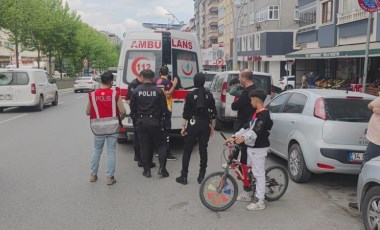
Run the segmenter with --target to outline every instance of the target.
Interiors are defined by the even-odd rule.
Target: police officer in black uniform
[[[146,70],[142,72],[144,83],[136,88],[132,94],[130,103],[131,113],[135,114],[137,131],[139,137],[141,160],[144,170],[143,175],[148,178],[152,177],[150,169],[152,163],[153,153],[151,149],[152,144],[159,153],[159,161],[160,165],[158,174],[164,177],[168,177],[169,173],[166,169],[166,159],[165,136],[162,127],[162,119],[168,111],[167,108],[166,98],[162,90],[157,87],[153,84],[154,72],[151,70]]]
[[[131,111],[130,115],[133,122],[134,132],[134,137],[133,141],[135,154],[134,159],[134,160],[138,162],[138,166],[141,167],[142,167],[141,157],[140,150],[139,136],[138,135],[136,125],[136,116]],[[132,94],[134,91],[138,86],[143,84],[144,80],[142,75],[145,70],[142,70],[137,78],[132,81],[128,86],[128,90],[126,96],[126,101],[129,106]],[[153,161],[151,166],[152,168],[156,166],[154,162]]]
[[[197,73],[194,77],[194,85],[196,89],[188,94],[186,98],[183,115],[183,121],[182,125],[183,127],[181,133],[185,138],[184,151],[183,155],[181,177],[176,178],[176,182],[186,185],[187,183],[188,169],[191,155],[194,145],[199,141],[200,165],[198,180],[198,184],[202,182],[205,176],[208,158],[207,153],[208,142],[210,137],[214,132],[215,120],[217,114],[215,106],[215,101],[212,94],[204,88],[205,76],[203,73]]]

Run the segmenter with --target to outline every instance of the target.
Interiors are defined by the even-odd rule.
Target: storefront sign
[[[380,7],[380,1],[378,0],[358,0],[358,2],[360,6],[364,11],[369,12],[375,12],[379,11]]]

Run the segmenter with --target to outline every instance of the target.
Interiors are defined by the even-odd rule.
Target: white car
[[[3,112],[4,109],[8,107],[16,107],[33,106],[36,110],[41,111],[44,109],[44,105],[50,103],[54,106],[58,105],[58,91],[56,81],[50,77],[50,76],[46,71],[38,69],[7,69],[5,70],[0,70],[0,112]]]
[[[80,77],[75,81],[74,86],[74,92],[76,93],[80,91],[82,92],[87,91],[93,91],[99,88],[100,88],[100,86],[99,82],[97,82],[95,78],[91,77],[87,76],[89,77]]]
[[[281,77],[279,81],[278,86],[283,91],[295,89],[295,76],[284,76],[282,77]]]

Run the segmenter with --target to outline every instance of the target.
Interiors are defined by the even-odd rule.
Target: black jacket
[[[131,109],[131,114],[139,116],[140,115],[151,115],[156,118],[161,118],[164,114],[168,112],[166,98],[162,90],[155,85],[151,83],[145,83],[138,86],[134,91],[131,96],[131,101],[130,105]]]
[[[269,130],[270,131],[273,125],[273,121],[271,120],[269,111],[265,110],[263,110],[257,114],[256,121],[254,127],[251,129],[256,133],[257,137],[254,146],[250,146],[250,147],[257,148],[265,148],[270,146],[269,136],[270,134]],[[250,122],[248,122],[244,128],[245,129],[250,128]]]
[[[208,109],[200,111],[196,109],[196,96],[198,93],[198,88],[193,91],[188,93],[186,97],[185,106],[184,104],[183,118],[187,120],[189,120],[194,117],[201,117],[207,119],[215,119],[217,114],[217,113],[215,105],[215,101],[212,94],[208,91],[206,91],[206,97],[207,105]]]
[[[134,79],[128,86],[128,91],[126,95],[126,99],[127,101],[130,100],[132,95],[134,91],[138,86],[142,84],[143,83],[141,83],[136,79]]]
[[[251,104],[251,100],[248,93],[257,88],[253,85],[250,86],[244,89],[237,101],[233,102],[231,106],[232,110],[237,111],[238,111],[237,120],[241,122],[246,122],[250,121],[252,115],[255,111]]]

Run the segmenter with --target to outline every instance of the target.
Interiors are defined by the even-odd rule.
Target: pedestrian
[[[238,131],[242,128],[250,121],[251,117],[255,110],[251,105],[251,100],[249,96],[249,93],[256,88],[253,81],[253,75],[252,71],[248,70],[243,70],[239,76],[239,81],[241,86],[243,90],[240,97],[236,101],[231,104],[231,109],[238,112],[237,119],[234,123],[234,132]],[[247,163],[247,147],[243,144],[241,148],[241,156],[240,161],[245,164]],[[234,151],[234,159],[238,159],[240,151],[237,147]]]
[[[206,171],[208,158],[207,149],[210,135],[213,135],[215,123],[215,119],[217,114],[215,105],[215,101],[212,94],[204,88],[205,81],[206,79],[204,73],[197,73],[194,77],[194,84],[195,90],[187,94],[184,107],[181,135],[185,137],[184,149],[182,161],[182,168],[180,177],[176,177],[176,182],[186,185],[187,184],[188,170],[191,154],[194,146],[198,140],[199,144],[200,162],[200,168],[197,180],[199,184],[203,181]]]
[[[315,79],[314,74],[315,73],[311,72],[307,75],[307,84],[309,89],[315,89],[316,87]]]
[[[151,169],[153,155],[151,149],[151,145],[158,151],[160,167],[159,166],[158,174],[164,177],[168,177],[169,174],[166,168],[166,161],[167,161],[165,149],[165,139],[164,132],[162,128],[162,119],[168,112],[165,95],[162,90],[157,87],[153,82],[154,74],[153,70],[145,70],[142,74],[144,81],[144,83],[136,88],[132,94],[130,104],[132,114],[135,114],[137,131],[139,137],[141,160],[144,170],[143,175],[147,178],[151,177]]]
[[[301,83],[301,88],[306,89],[308,88],[307,73],[306,73],[302,76]]]
[[[246,208],[251,211],[264,209],[265,205],[264,201],[265,197],[265,186],[266,182],[265,175],[265,161],[270,145],[269,139],[270,131],[273,125],[273,121],[271,120],[269,111],[264,106],[264,102],[266,98],[266,91],[259,89],[250,92],[251,104],[256,110],[249,123],[230,138],[225,141],[228,143],[245,144],[248,148],[248,163],[247,165],[252,167],[252,172],[256,181],[256,189],[255,194],[245,191],[238,196],[237,200],[241,201],[252,202]]]
[[[176,160],[177,158],[171,154],[170,147],[170,139],[171,121],[172,113],[173,99],[172,97],[173,93],[177,86],[178,82],[178,78],[174,77],[173,81],[169,80],[169,70],[167,66],[162,66],[159,73],[160,77],[156,82],[157,86],[158,87],[162,89],[166,97],[168,109],[168,113],[165,114],[164,124],[164,128],[166,140],[166,150],[167,160]]]
[[[140,147],[139,138],[136,126],[136,115],[131,113],[130,115],[133,123],[134,133],[134,137],[133,142],[135,155],[133,160],[138,162],[138,166],[141,167],[143,166],[141,160]],[[142,70],[139,74],[139,76],[131,82],[130,83],[128,86],[128,91],[126,97],[126,101],[129,106],[130,106],[130,101],[132,93],[133,93],[138,86],[143,84],[144,80],[142,75],[144,70]],[[152,168],[156,166],[154,162],[153,161],[151,166]],[[154,149],[150,150],[153,151],[153,150]]]
[[[380,97],[377,97],[375,100],[370,103],[369,102],[368,108],[373,111],[373,113],[368,124],[368,128],[367,131],[366,136],[369,142],[365,152],[364,157],[362,164],[362,166],[367,162],[376,157],[380,156]],[[358,207],[357,203],[349,203],[350,208],[358,209]]]
[[[116,181],[114,174],[115,172],[116,156],[115,157],[117,138],[121,120],[124,119],[126,112],[120,96],[118,92],[111,89],[113,81],[113,73],[109,71],[101,74],[101,88],[89,94],[89,101],[87,105],[86,114],[90,116],[91,128],[94,134],[94,149],[91,166],[91,173],[90,182],[94,182],[97,181],[97,176],[100,159],[103,149],[104,143],[107,142],[107,185],[113,185]]]

